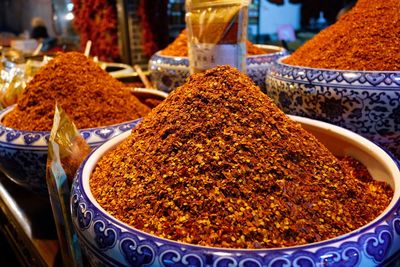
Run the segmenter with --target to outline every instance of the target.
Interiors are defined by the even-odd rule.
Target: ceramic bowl
[[[170,92],[184,83],[186,79],[190,76],[189,69],[189,61],[188,57],[177,57],[160,55],[160,50],[149,59],[149,69],[151,73],[151,79],[156,88],[166,92]],[[260,55],[248,56],[246,60],[247,68],[247,73],[258,86],[263,90],[265,89],[265,76],[270,65],[281,57],[287,55],[287,51],[281,47],[268,45],[255,45],[261,48],[274,52]]]
[[[286,113],[325,121],[354,131],[390,150],[400,159],[400,71],[395,72],[367,71],[350,71],[319,69],[287,65],[280,59],[271,67],[266,79],[267,93],[279,106]]]
[[[132,67],[128,65],[123,63],[105,62],[99,62],[98,64],[107,72],[112,76],[115,78],[122,77],[127,75],[132,74],[135,72]]]
[[[108,73],[115,78],[123,77],[135,73],[134,69],[130,65],[122,63],[98,61],[99,66]],[[30,64],[33,72],[36,72],[50,60],[56,55],[47,56],[41,55],[39,56],[35,56],[26,58],[30,60]],[[19,64],[6,60],[3,63],[5,69],[8,70],[15,68],[19,68],[22,71],[24,71],[26,67],[26,62],[19,63]]]
[[[0,123],[0,170],[10,179],[20,185],[36,193],[43,194],[47,194],[47,186],[45,178],[46,174],[46,170],[47,152],[48,148],[47,143],[50,135],[50,131],[25,131],[13,129],[5,126]],[[81,134],[92,148],[96,148],[108,140],[131,129],[139,123],[140,119],[130,121],[113,125],[95,128],[83,129],[79,130]],[[140,98],[150,97],[165,99],[166,97],[165,93],[149,89],[134,89],[132,92]],[[0,122],[15,106],[14,105],[0,111]]]
[[[367,167],[374,178],[387,181],[394,190],[394,197],[390,204],[378,218],[363,227],[344,235],[328,240],[311,244],[284,248],[268,249],[229,249],[192,245],[160,238],[135,229],[114,218],[99,205],[92,195],[89,184],[89,179],[96,164],[103,155],[129,136],[129,132],[124,133],[110,140],[89,155],[82,165],[77,173],[72,187],[71,202],[72,220],[82,247],[90,262],[95,266],[219,266],[223,267],[234,266],[252,267],[271,266],[374,266],[391,262],[395,260],[400,249],[400,171],[396,161],[389,156],[386,152],[373,143],[355,133],[334,125],[305,118],[292,116],[292,118],[303,125],[305,129],[312,133],[330,149],[337,156],[349,155],[359,160]]]

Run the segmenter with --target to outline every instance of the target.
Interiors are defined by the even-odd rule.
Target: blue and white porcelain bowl
[[[356,132],[388,149],[400,159],[400,71],[387,72],[379,71],[351,71],[320,69],[288,65],[282,63],[283,57],[273,65],[266,77],[267,93],[285,113],[312,118],[329,122]]]
[[[46,165],[48,149],[47,142],[50,135],[50,131],[24,131],[6,127],[1,124],[1,122],[5,115],[12,111],[15,105],[0,111],[0,171],[1,171],[10,179],[20,185],[36,193],[47,194],[46,173]],[[95,148],[101,145],[108,140],[135,127],[139,123],[140,119],[136,119],[118,124],[95,128],[81,129],[79,131],[91,148]],[[168,94],[150,89],[142,89],[133,89],[132,92],[138,97],[153,97],[161,99],[165,99]]]
[[[39,193],[47,193],[46,176],[46,165],[48,149],[47,142],[50,136],[50,131],[25,131],[13,129],[0,124],[0,170],[10,179],[22,186],[32,191]],[[79,130],[81,134],[92,148],[96,148],[111,138],[133,128],[140,120],[135,120],[109,126]],[[14,108],[14,105],[0,111],[0,120]]]
[[[397,258],[400,250],[400,171],[396,161],[389,156],[386,152],[370,141],[348,130],[326,123],[305,118],[292,116],[293,119],[302,124],[305,129],[312,133],[330,149],[337,156],[349,155],[361,161],[368,169],[374,178],[388,182],[394,190],[394,196],[390,204],[378,218],[359,229],[333,239],[311,244],[284,248],[268,249],[229,249],[194,245],[163,239],[136,229],[116,219],[102,208],[92,195],[89,183],[90,176],[98,161],[106,152],[112,149],[128,137],[130,133],[126,132],[110,140],[89,155],[82,165],[77,173],[72,187],[71,200],[72,220],[82,247],[92,265],[97,266],[162,266],[166,267],[179,266],[213,266],[217,267],[240,266],[246,267],[277,266],[372,266],[394,262]]]
[[[178,57],[161,55],[159,51],[150,58],[149,63],[149,68],[151,75],[151,79],[156,88],[166,92],[170,92],[184,83],[186,79],[190,76],[189,69],[189,61],[188,57]],[[287,55],[287,51],[283,48],[278,46],[264,45],[255,45],[261,48],[271,52],[267,54],[263,54],[251,56],[248,56],[246,60],[247,68],[247,73],[258,86],[263,90],[265,89],[265,77],[269,67],[271,64],[281,57]]]

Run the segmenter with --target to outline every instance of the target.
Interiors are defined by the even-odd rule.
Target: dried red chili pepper
[[[91,51],[91,56],[98,56],[100,60],[109,61],[117,61],[120,57],[120,51],[118,45],[118,26],[116,4],[116,0],[72,0],[74,7],[73,12],[75,17],[73,21],[74,28],[76,29],[80,36],[80,44],[82,51],[85,49],[86,43],[89,39],[93,43]]]

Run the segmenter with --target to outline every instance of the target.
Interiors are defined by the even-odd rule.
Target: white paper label
[[[203,43],[199,44],[192,44],[191,49],[191,70],[195,69],[200,71],[212,68],[218,65],[229,65],[238,69],[245,72],[245,55],[246,53],[244,44],[222,44],[218,45],[212,44],[206,44]]]

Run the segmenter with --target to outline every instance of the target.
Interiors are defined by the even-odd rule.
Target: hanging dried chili
[[[118,219],[146,232],[165,238],[200,245],[236,248],[263,248],[299,245],[332,238],[356,229],[376,218],[388,206],[393,193],[389,185],[376,181],[357,168],[354,160],[346,159],[342,162],[337,159],[313,136],[285,115],[247,76],[228,66],[222,66],[190,77],[187,83],[177,89],[136,127],[128,139],[104,156],[98,163],[90,180],[91,191],[101,206]],[[362,172],[362,178],[356,176]]]
[[[333,25],[322,31],[313,38],[307,42],[284,61],[284,63],[301,66],[317,68],[346,70],[379,71],[400,71],[400,0],[389,0],[385,1],[377,0],[359,0],[352,10],[343,16]]]
[[[52,127],[55,103],[58,102],[74,122],[79,129],[110,125],[142,117],[151,110],[143,104],[120,82],[115,79],[97,65],[82,54],[77,52],[68,53],[60,54],[43,67],[39,71],[28,84],[13,111],[8,114],[3,121],[4,125],[15,129],[37,131],[49,131]]]
[[[73,11],[74,15],[73,25],[79,34],[81,50],[84,51],[87,41],[91,40],[93,44],[91,51],[91,56],[97,56],[104,61],[118,61],[120,58],[120,50],[118,44],[118,23],[117,6],[115,0],[71,0],[74,5]]]

